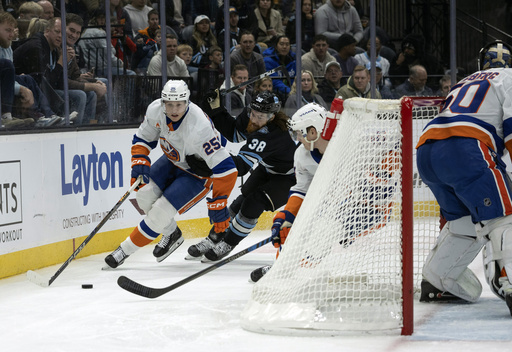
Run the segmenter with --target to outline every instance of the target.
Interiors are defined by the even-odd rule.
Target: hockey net
[[[354,98],[345,101],[343,112],[281,253],[269,272],[255,284],[251,297],[242,314],[241,323],[243,328],[256,332],[282,334],[332,334],[354,331],[398,330],[407,335],[412,333],[412,314],[414,293],[419,292],[422,265],[439,232],[439,209],[432,194],[420,180],[415,167],[415,146],[423,128],[438,112],[442,99],[371,100]]]

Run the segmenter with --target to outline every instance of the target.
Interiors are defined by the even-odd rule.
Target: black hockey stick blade
[[[211,265],[205,269],[198,272],[178,282],[166,287],[160,288],[154,288],[143,285],[132,280],[125,276],[120,276],[117,282],[120,287],[134,294],[148,298],[157,298],[179,287],[204,275],[237,259],[242,256],[259,248],[272,241],[270,237],[263,240],[231,256]]]
[[[120,199],[116,204],[102,220],[73,253],[62,265],[50,279],[46,279],[39,274],[31,270],[27,271],[26,275],[28,280],[42,287],[46,287],[50,286],[53,282],[64,270],[69,264],[79,253],[85,246],[96,234],[110,218],[113,214],[129,196],[139,185],[142,179],[142,176],[139,177],[130,188]]]
[[[277,72],[278,71],[282,71],[285,76],[287,76],[288,72],[285,66],[283,65],[282,65],[275,68],[265,72],[248,80],[243,82],[228,89],[221,89],[219,92],[220,95],[223,96],[240,88],[251,84],[257,81],[262,78],[269,76]],[[289,79],[289,75],[287,78]]]

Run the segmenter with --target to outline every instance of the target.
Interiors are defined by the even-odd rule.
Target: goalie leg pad
[[[478,279],[472,271],[466,267],[472,262],[483,246],[486,241],[478,237],[468,236],[460,233],[464,229],[468,230],[471,228],[462,222],[468,221],[469,217],[461,219],[458,223],[448,222],[441,232],[436,244],[430,253],[423,268],[423,275],[425,279],[438,289],[442,291],[446,291],[458,297],[470,302],[475,302],[480,296],[482,291],[482,287]],[[474,227],[471,233],[477,235]],[[452,228],[459,233],[452,233]]]
[[[150,180],[149,184],[140,189],[139,190],[136,195],[136,199],[139,206],[147,215],[156,200],[160,198],[162,194],[162,190],[158,187],[154,181]]]
[[[508,273],[512,273],[512,216],[507,216],[488,223],[482,228],[483,232],[488,232],[489,241],[486,245],[483,252],[483,262],[485,270],[486,279],[492,291],[500,298],[505,299],[503,290],[500,289],[502,285],[499,281],[503,269]],[[512,285],[511,278],[507,274],[508,286]]]

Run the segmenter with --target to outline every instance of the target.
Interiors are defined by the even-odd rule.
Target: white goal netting
[[[270,271],[254,286],[252,296],[242,314],[242,326],[246,329],[259,332],[303,334],[307,332],[328,333],[343,331],[367,331],[395,329],[403,327],[402,268],[402,190],[402,136],[401,105],[399,100],[380,100],[350,99],[344,102],[344,111],[280,255]],[[435,240],[439,224],[439,215],[434,198],[414,174],[414,275],[415,287],[419,289],[421,266]],[[437,112],[438,106],[414,106],[413,143],[418,139],[422,128]]]

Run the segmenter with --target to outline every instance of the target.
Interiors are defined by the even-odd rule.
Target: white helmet
[[[313,126],[317,131],[319,137],[321,134],[325,123],[327,112],[325,108],[320,105],[316,103],[310,103],[305,105],[296,111],[291,118],[288,123],[289,128],[293,131],[300,131],[304,137],[307,135],[307,128]]]
[[[182,80],[169,80],[163,88],[161,93],[162,103],[166,101],[185,101],[188,105],[190,95],[190,91],[187,84]]]

